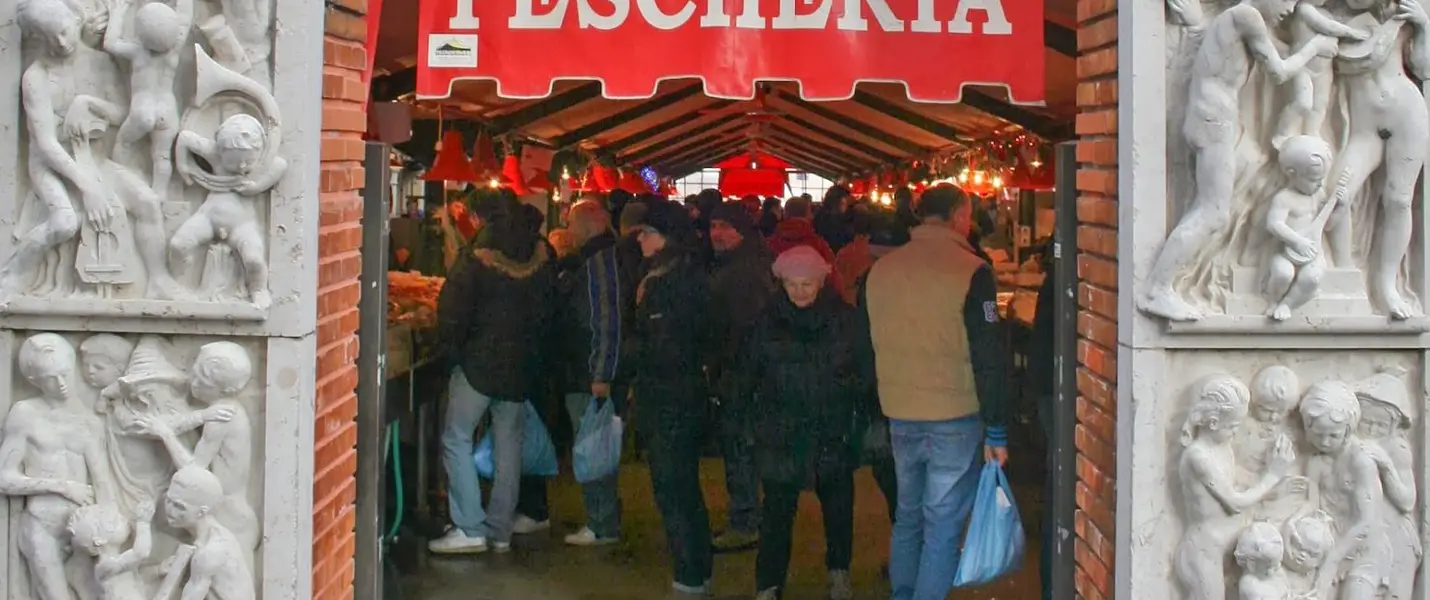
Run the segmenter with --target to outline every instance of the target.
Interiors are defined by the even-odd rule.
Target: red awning
[[[752,99],[757,81],[795,81],[805,100],[849,100],[860,81],[902,82],[912,101],[958,103],[965,84],[1005,86],[1014,104],[1041,104],[1044,99],[1044,0],[812,0],[813,7],[789,0],[550,0],[419,0],[417,96],[424,99],[449,97],[454,82],[465,79],[496,81],[497,95],[510,98],[548,97],[556,80],[598,80],[609,98],[636,99],[653,97],[660,81],[671,79],[703,79],[706,94],[717,98]]]
[[[716,164],[716,168],[720,168],[719,189],[724,196],[740,196],[755,195],[764,197],[773,196],[782,196],[787,185],[788,169],[792,166],[782,159],[760,152],[740,153]]]

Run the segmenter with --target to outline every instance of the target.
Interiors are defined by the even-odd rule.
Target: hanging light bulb
[[[568,167],[564,166],[562,168],[561,179],[566,180],[570,180],[571,176],[569,172]]]
[[[497,178],[493,178],[489,180],[489,188],[496,189],[500,187],[500,182]]]
[[[977,171],[973,173],[972,177],[974,185],[981,185],[984,181],[984,173],[981,171]]]
[[[991,183],[994,188],[1001,188],[1003,185],[1003,181],[1002,177],[998,175],[994,175],[992,178]]]
[[[1030,165],[1034,168],[1038,168],[1042,166],[1042,161],[1036,158],[1035,158],[1031,161]]]

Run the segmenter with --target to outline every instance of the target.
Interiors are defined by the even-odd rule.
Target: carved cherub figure
[[[1279,118],[1276,131],[1271,141],[1274,148],[1280,149],[1289,138],[1297,135],[1320,136],[1326,119],[1332,88],[1331,57],[1317,56],[1307,62],[1305,69],[1291,78],[1291,98]],[[1327,0],[1299,0],[1289,24],[1292,46],[1302,48],[1320,36],[1328,36],[1360,42],[1369,38],[1371,32],[1352,27],[1336,20],[1322,9]]]
[[[1334,56],[1339,40],[1331,37],[1317,37],[1284,60],[1277,51],[1270,30],[1295,8],[1295,0],[1244,0],[1220,13],[1206,26],[1190,76],[1190,88],[1182,130],[1193,151],[1196,192],[1189,209],[1169,235],[1149,273],[1148,293],[1138,300],[1142,311],[1176,321],[1199,320],[1203,313],[1180,296],[1173,286],[1175,279],[1195,257],[1198,251],[1225,230],[1231,218],[1230,206],[1237,167],[1236,145],[1239,138],[1240,92],[1251,78],[1253,66],[1260,66],[1274,82],[1282,83],[1303,70],[1307,62],[1316,56]]]
[[[1284,544],[1280,533],[1269,523],[1258,521],[1243,530],[1238,539],[1234,552],[1235,561],[1244,570],[1238,582],[1239,600],[1285,600],[1288,590],[1287,577],[1282,567]]]
[[[192,25],[194,10],[193,0],[174,0],[173,8],[161,2],[147,2],[134,13],[134,39],[125,39],[122,34],[124,18],[134,0],[120,0],[110,11],[110,21],[104,40],[105,51],[129,63],[131,72],[130,88],[131,97],[129,112],[120,126],[114,161],[131,166],[132,146],[145,137],[149,137],[152,166],[151,188],[161,197],[166,197],[173,170],[172,149],[179,130],[179,106],[174,91],[174,83],[184,42]]]
[[[1307,473],[1313,483],[1308,510],[1322,509],[1332,516],[1337,526],[1337,543],[1326,555],[1314,589],[1320,599],[1375,600],[1383,583],[1391,576],[1393,546],[1386,522],[1385,489],[1381,475],[1383,455],[1379,448],[1360,439],[1357,433],[1362,414],[1354,389],[1344,382],[1332,380],[1313,384],[1301,402],[1300,409],[1307,441],[1316,452],[1308,459]],[[1332,586],[1339,580],[1338,596],[1332,596]]]
[[[1334,547],[1335,539],[1330,517],[1323,512],[1317,510],[1315,513],[1288,521],[1284,527],[1283,537],[1286,544],[1286,550],[1283,564],[1288,576],[1288,595],[1291,600],[1315,600],[1314,584],[1319,570],[1326,555]]]
[[[1380,468],[1386,503],[1382,508],[1394,554],[1386,598],[1410,598],[1414,589],[1416,574],[1423,553],[1419,530],[1413,517],[1417,499],[1414,454],[1406,434],[1411,426],[1411,403],[1404,380],[1405,370],[1397,367],[1386,367],[1379,373],[1357,383],[1355,391],[1363,412],[1357,434],[1368,443],[1378,445],[1380,452],[1371,453]]]
[[[1286,178],[1286,186],[1272,196],[1266,218],[1266,228],[1281,244],[1281,249],[1268,257],[1266,293],[1270,306],[1266,315],[1275,321],[1283,321],[1290,317],[1292,311],[1313,299],[1327,268],[1327,260],[1320,248],[1325,226],[1335,207],[1335,202],[1325,199],[1323,187],[1331,166],[1331,149],[1322,139],[1311,136],[1293,136],[1284,141],[1278,154],[1278,163]]]
[[[191,396],[208,410],[224,409],[231,419],[207,421],[196,446],[191,452],[174,430],[161,420],[141,419],[137,427],[140,432],[159,438],[168,450],[175,465],[180,467],[193,466],[211,471],[220,482],[225,495],[224,503],[215,506],[216,515],[249,551],[257,547],[259,530],[256,516],[246,500],[252,456],[252,429],[247,413],[237,399],[237,394],[247,386],[252,374],[252,364],[246,350],[232,342],[214,342],[201,346],[189,376]]]
[[[222,486],[215,475],[194,465],[180,468],[175,474],[165,496],[165,513],[171,526],[185,530],[194,536],[192,557],[188,562],[189,577],[183,588],[182,599],[255,600],[256,596],[248,557],[237,539],[213,514],[224,498]],[[184,564],[171,565],[170,572],[182,571]]]
[[[1241,381],[1228,374],[1208,376],[1197,385],[1195,401],[1182,428],[1181,442],[1184,447],[1177,469],[1179,489],[1185,502],[1186,532],[1177,548],[1173,566],[1175,576],[1190,598],[1205,600],[1223,600],[1225,588],[1225,557],[1231,554],[1239,533],[1243,512],[1253,508],[1273,493],[1297,493],[1305,488],[1305,479],[1288,475],[1296,458],[1290,437],[1281,436],[1270,453],[1266,469],[1252,486],[1242,489],[1235,484],[1236,461],[1232,442],[1248,413],[1250,392]]]
[[[133,543],[130,549],[122,551],[122,546],[131,536],[130,522],[120,511],[118,505],[107,503],[80,507],[73,512],[68,524],[73,546],[96,558],[95,576],[102,593],[101,600],[141,600],[147,597],[138,572],[139,564],[149,558],[152,548],[151,522],[156,507],[151,499],[137,504],[133,534]]]
[[[0,439],[0,495],[24,498],[24,508],[14,533],[20,555],[25,559],[34,593],[39,600],[70,600],[70,586],[88,588],[84,582],[74,580],[75,572],[66,566],[70,559],[69,540],[64,530],[74,510],[87,504],[111,502],[112,495],[99,439],[101,425],[91,412],[86,410],[77,396],[75,349],[66,339],[50,332],[30,336],[19,346],[18,371],[27,382],[41,392],[38,397],[16,401],[5,418],[3,435]]]
[[[198,181],[211,192],[198,210],[185,221],[170,241],[170,251],[186,269],[192,264],[194,251],[202,246],[216,241],[226,244],[238,253],[243,265],[251,302],[261,309],[271,305],[271,295],[268,288],[268,269],[264,238],[249,198],[273,187],[286,171],[287,163],[282,157],[273,156],[270,164],[260,164],[268,144],[279,143],[269,139],[258,119],[246,114],[239,114],[228,118],[221,124],[212,141],[192,131],[182,131],[178,138],[181,171],[192,184],[191,169],[184,166],[192,160],[185,155],[192,153],[205,159],[219,178],[240,178],[238,185],[217,185],[205,178]]]

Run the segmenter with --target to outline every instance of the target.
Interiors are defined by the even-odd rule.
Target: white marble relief
[[[1250,388],[1238,376],[1226,372],[1207,374],[1190,384],[1187,413],[1181,429],[1176,481],[1171,496],[1180,500],[1182,527],[1172,560],[1173,573],[1185,600],[1259,599],[1334,600],[1408,600],[1413,597],[1422,559],[1421,533],[1417,521],[1418,486],[1414,446],[1407,435],[1418,415],[1405,368],[1390,364],[1363,376],[1349,377],[1301,371],[1290,365],[1272,364],[1255,371]],[[1315,379],[1301,390],[1300,379]]]
[[[207,316],[249,320],[263,320],[273,302],[269,271],[269,202],[274,188],[287,171],[277,102],[271,92],[272,0],[232,0],[196,3],[192,0],[22,0],[17,9],[18,22],[29,43],[22,84],[22,110],[29,134],[27,179],[21,179],[13,251],[0,268],[0,312],[37,314]],[[187,44],[196,28],[217,59],[201,44]]]
[[[1168,192],[1174,224],[1137,294],[1141,311],[1171,322],[1210,322],[1238,325],[1224,331],[1262,332],[1310,327],[1314,330],[1368,330],[1376,319],[1401,329],[1430,330],[1420,295],[1420,268],[1410,247],[1419,240],[1412,212],[1430,130],[1430,115],[1416,80],[1430,73],[1430,43],[1425,38],[1426,14],[1419,1],[1325,0],[1247,0],[1229,5],[1195,0],[1168,0]]]
[[[246,345],[230,340],[101,334],[71,337],[39,332],[21,342],[15,369],[26,382],[15,387],[18,399],[4,419],[4,437],[0,439],[0,494],[23,498],[25,509],[19,520],[20,555],[38,600],[172,598],[178,590],[214,589],[213,595],[188,597],[253,598],[255,581],[252,572],[262,533],[256,509],[262,462],[255,463],[255,411],[262,411],[262,384],[254,381],[255,355]],[[162,517],[155,523],[155,502],[160,500]]]

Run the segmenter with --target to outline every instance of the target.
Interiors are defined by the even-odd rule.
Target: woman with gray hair
[[[779,600],[785,585],[790,559],[792,530],[801,492],[812,478],[823,512],[831,600],[848,600],[853,595],[849,572],[853,540],[854,473],[866,417],[877,410],[873,358],[867,322],[825,282],[832,268],[817,251],[807,246],[797,246],[779,255],[772,268],[783,287],[754,329],[744,357],[748,384],[754,386],[741,397],[758,394],[760,401],[755,411],[756,462],[763,481],[764,497],[756,572],[758,600]]]

